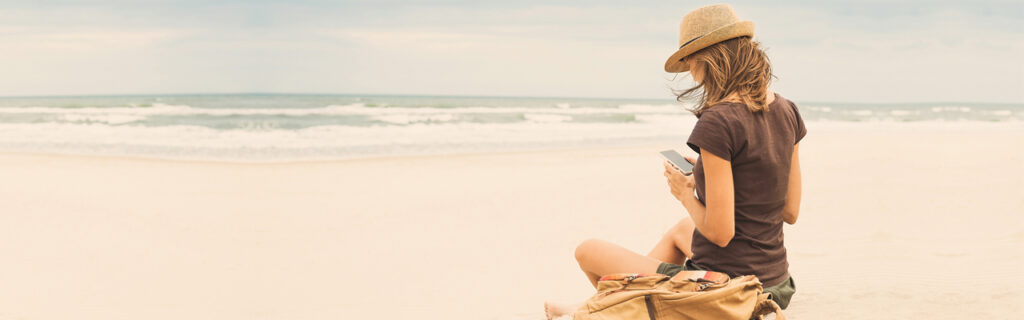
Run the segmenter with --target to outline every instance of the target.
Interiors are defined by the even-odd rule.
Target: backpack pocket
[[[609,296],[604,299],[590,301],[574,314],[574,320],[633,319],[648,319],[652,320],[659,319],[656,313],[657,309],[650,290],[644,291],[621,292],[617,293],[618,297]]]
[[[745,320],[750,319],[755,309],[758,305],[758,295],[760,291],[760,283],[752,276],[742,276],[722,284],[713,284],[696,292],[684,292],[661,295],[654,300],[656,309],[665,314],[668,318],[675,319],[730,319]]]

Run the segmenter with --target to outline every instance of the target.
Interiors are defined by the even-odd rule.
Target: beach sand
[[[658,152],[669,147],[689,153],[681,140],[678,144],[269,164],[249,164],[59,155],[1,154],[0,164],[0,319],[399,319],[422,318],[469,319],[542,319],[544,300],[570,301],[586,299],[594,292],[572,258],[575,246],[586,238],[602,238],[645,254],[668,227],[687,213],[669,193]],[[787,313],[790,319],[1019,319],[1024,299],[1024,169],[1024,128],[1018,124],[952,123],[933,122],[909,124],[812,122],[801,149],[805,193],[799,222],[785,229],[790,265],[798,290]]]

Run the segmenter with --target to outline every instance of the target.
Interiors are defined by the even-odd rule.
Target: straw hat
[[[686,56],[714,44],[730,39],[743,36],[753,36],[754,26],[753,22],[740,20],[731,6],[724,4],[704,6],[694,10],[685,15],[680,26],[679,49],[665,62],[665,71],[676,73],[689,71],[689,66],[680,60]]]

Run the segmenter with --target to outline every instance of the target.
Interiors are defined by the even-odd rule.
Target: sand
[[[470,319],[542,319],[544,300],[581,300],[594,292],[573,261],[573,248],[586,237],[604,238],[645,254],[667,228],[686,213],[668,192],[657,151],[667,148],[685,149],[681,142],[676,144],[270,164],[247,164],[60,155],[0,154],[0,319],[398,319],[421,318]],[[1024,126],[1017,124],[952,123],[874,124],[809,122],[810,133],[801,145],[804,174],[804,202],[798,223],[785,229],[791,269],[798,289],[787,315],[792,319],[1018,319],[1024,304],[1024,200]]]

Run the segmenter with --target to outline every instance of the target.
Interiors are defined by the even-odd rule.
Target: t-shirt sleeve
[[[696,152],[699,153],[703,150],[731,162],[734,149],[732,138],[727,121],[720,113],[705,111],[698,120],[693,129],[687,141],[687,145]]]
[[[805,126],[804,122],[798,108],[795,103],[790,102],[791,107],[792,106],[795,117],[795,140],[794,144],[799,143],[802,138],[807,134],[807,130]]]

